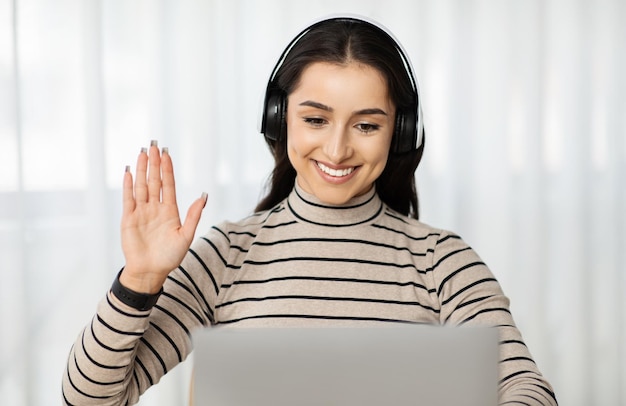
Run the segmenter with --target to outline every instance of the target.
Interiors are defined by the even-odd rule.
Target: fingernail
[[[158,141],[156,140],[151,140],[150,145],[151,146],[159,147],[158,146]]]
[[[203,208],[205,207],[208,199],[208,194],[205,192],[204,191],[201,195],[201,197],[204,201]]]
[[[147,148],[143,147],[141,149],[141,153],[147,153]]]
[[[126,173],[130,172],[130,166],[128,165],[125,166],[125,171]]]
[[[168,147],[163,147],[162,150],[162,154],[168,154],[169,152],[169,151]]]

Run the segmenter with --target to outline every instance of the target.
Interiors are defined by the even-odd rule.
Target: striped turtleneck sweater
[[[142,393],[188,356],[192,350],[191,335],[194,329],[215,325],[248,327],[257,326],[317,326],[360,325],[397,322],[442,325],[484,325],[498,327],[500,340],[499,397],[500,404],[557,405],[551,386],[541,375],[512,319],[508,301],[495,277],[475,252],[458,236],[406,217],[388,208],[373,190],[341,206],[327,206],[296,186],[288,198],[270,210],[254,214],[238,222],[226,222],[212,228],[194,243],[180,266],[171,272],[164,286],[164,292],[151,310],[139,311],[124,305],[109,291],[99,304],[96,315],[81,333],[71,350],[63,380],[63,400],[68,405],[120,405],[136,403]]]

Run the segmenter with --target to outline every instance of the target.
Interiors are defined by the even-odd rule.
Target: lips
[[[351,167],[339,169],[334,169],[329,167],[325,165],[320,162],[316,161],[316,163],[319,169],[324,173],[330,176],[339,178],[347,176],[354,172],[355,168],[356,167]]]

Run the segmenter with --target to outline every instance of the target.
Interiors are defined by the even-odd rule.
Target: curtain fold
[[[359,1],[218,0],[140,1],[106,0],[0,0],[0,331],[0,399],[11,405],[51,405],[60,403],[60,380],[69,348],[123,263],[119,237],[123,167],[134,164],[140,148],[155,139],[168,148],[174,160],[181,214],[205,190],[210,196],[197,234],[219,221],[239,219],[252,212],[274,163],[257,128],[261,99],[271,70],[286,43],[308,23],[329,13],[356,13],[379,20],[399,38],[412,59],[421,91],[427,136],[424,159],[417,173],[422,221],[458,233],[474,247],[501,282],[517,322],[537,363],[554,387],[561,405],[626,404],[626,169],[626,4],[620,0],[578,1],[423,0]],[[188,360],[146,393],[140,405],[185,404],[192,365]]]

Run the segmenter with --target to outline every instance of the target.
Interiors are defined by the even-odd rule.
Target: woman
[[[423,134],[417,88],[409,63],[397,42],[377,25],[355,18],[335,18],[316,23],[294,39],[278,62],[268,85],[262,129],[276,162],[267,196],[259,203],[254,214],[238,222],[218,225],[190,245],[206,198],[205,194],[193,203],[182,226],[178,217],[171,160],[165,148],[160,154],[155,142],[138,156],[135,183],[128,169],[124,179],[122,242],[126,264],[98,309],[96,317],[84,330],[71,351],[62,386],[66,404],[135,404],[141,394],[191,352],[190,331],[206,325],[258,326],[355,325],[390,323],[474,324],[498,326],[501,339],[500,402],[542,405],[557,404],[549,384],[543,379],[524,344],[508,310],[508,302],[495,278],[473,250],[454,234],[419,223],[414,173],[423,152]]]

